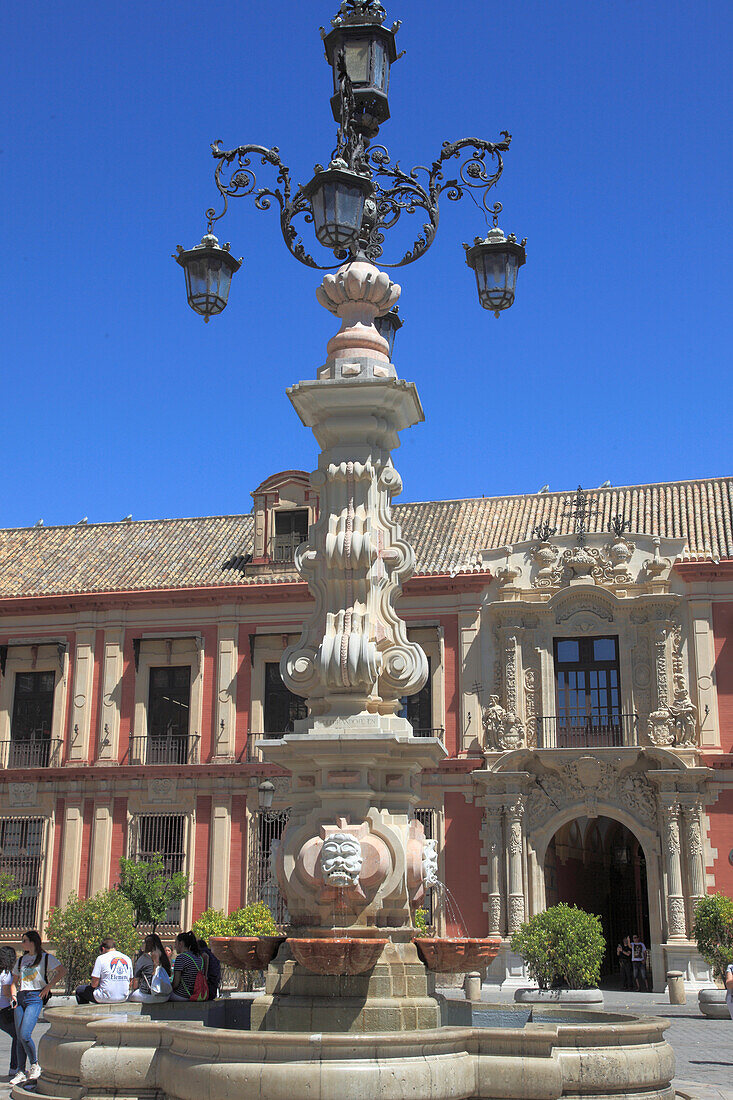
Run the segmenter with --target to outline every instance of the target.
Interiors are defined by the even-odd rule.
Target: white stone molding
[[[72,892],[78,892],[79,888],[83,826],[83,800],[79,798],[67,798],[64,805],[64,812],[61,861],[60,866],[60,879],[58,889],[59,907],[65,907]]]
[[[701,748],[715,748],[720,746],[720,733],[717,694],[715,682],[715,650],[712,617],[712,600],[690,600],[688,605],[691,627],[690,642],[691,655],[694,661],[694,674],[691,679],[695,686],[695,693],[698,704]]]
[[[103,802],[95,801],[92,823],[89,881],[89,897],[110,887],[110,856],[112,844],[113,816],[113,803],[111,798]]]
[[[236,741],[236,694],[238,659],[238,642],[239,628],[237,623],[219,624],[218,633],[217,677],[217,696],[214,737],[214,759],[227,760],[234,758]]]
[[[76,635],[70,738],[67,751],[67,762],[84,763],[88,761],[92,713],[92,693],[95,655],[94,651],[95,633],[94,629],[78,629]]]
[[[231,836],[231,799],[225,791],[216,791],[213,796],[209,849],[208,907],[225,912],[229,912],[229,891]]]
[[[119,738],[121,707],[122,679],[124,664],[123,654],[124,638],[124,628],[118,625],[106,629],[104,635],[101,701],[97,751],[97,764],[110,763],[119,760]]]

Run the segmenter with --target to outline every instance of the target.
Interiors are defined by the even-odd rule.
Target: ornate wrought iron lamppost
[[[256,208],[267,211],[275,200],[279,208],[281,230],[286,246],[298,261],[317,270],[330,270],[349,260],[381,261],[386,232],[393,229],[404,215],[419,213],[426,219],[410,248],[389,267],[400,267],[418,260],[430,248],[438,229],[440,196],[456,201],[477,191],[485,216],[494,218],[485,239],[477,237],[472,246],[466,245],[466,262],[476,275],[480,304],[498,315],[513,304],[518,268],[525,263],[525,240],[519,243],[512,233],[506,238],[496,222],[502,204],[488,205],[488,194],[502,176],[504,154],[512,137],[505,130],[499,143],[471,137],[445,143],[430,166],[417,166],[405,173],[382,144],[371,144],[390,114],[388,96],[391,65],[398,59],[395,38],[401,23],[385,26],[386,11],[377,0],[344,0],[328,34],[321,28],[327,59],[333,70],[334,92],[331,105],[338,128],[337,143],[327,168],[317,164],[314,176],[305,186],[294,188],[288,167],[281,160],[279,149],[250,144],[223,151],[219,140],[210,147],[216,160],[215,183],[225,203],[220,213],[207,209],[208,231],[201,243],[188,251],[179,246],[176,260],[185,269],[189,305],[207,320],[225,308],[232,275],[240,265],[213,234],[213,226],[227,211],[229,197],[253,196]],[[294,223],[299,216],[313,225],[317,241],[333,252],[337,263],[321,265],[310,255]],[[258,160],[277,169],[276,185],[272,187],[258,186],[252,160]],[[456,175],[446,178],[452,160],[460,161]]]

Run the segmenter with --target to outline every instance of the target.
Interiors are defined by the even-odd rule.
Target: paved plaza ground
[[[672,1021],[666,1036],[675,1051],[677,1070],[674,1084],[681,1097],[690,1097],[699,1100],[733,1100],[733,1020],[711,1020],[702,1016],[698,1010],[696,994],[689,994],[686,1006],[670,1006],[665,993],[640,994],[606,990],[604,996],[606,1009],[612,1011],[642,1013],[666,1016]],[[0,1032],[0,1100],[5,1100],[9,1092],[6,1074],[9,1059],[10,1043],[6,1035]],[[509,1002],[514,998],[510,992],[502,994],[486,986],[483,990],[483,999],[490,1002]],[[41,1019],[33,1036],[37,1041],[48,1027]],[[55,998],[54,1003],[58,1005],[66,999]]]

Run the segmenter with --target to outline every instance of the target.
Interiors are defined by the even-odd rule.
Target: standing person
[[[644,943],[640,941],[638,934],[634,934],[632,938],[631,949],[631,956],[633,972],[633,977],[636,984],[637,991],[641,991],[641,984],[643,981],[643,991],[648,992],[646,976],[646,965],[647,949]]]
[[[41,1071],[32,1034],[44,1003],[50,994],[51,985],[66,974],[66,970],[55,956],[43,951],[41,939],[37,931],[29,930],[22,937],[23,956],[13,966],[10,996],[11,1005],[14,1009],[14,1019],[18,1043],[19,1062],[16,1075],[10,1083],[14,1085],[23,1083],[26,1079],[25,1068],[27,1059],[31,1064],[27,1079],[32,1082],[40,1077]]]
[[[172,985],[173,991],[169,999],[173,1001],[204,1000],[208,999],[208,984],[206,978],[208,963],[208,958],[202,954],[195,936],[192,932],[180,932],[176,940],[176,956],[174,964]],[[199,977],[203,975],[203,984]]]
[[[127,955],[116,949],[114,937],[109,936],[102,940],[99,948],[100,954],[94,963],[90,984],[80,984],[75,991],[77,1004],[112,1003],[120,1003],[127,1000],[133,975],[132,961]]]
[[[129,996],[130,1001],[146,1003],[155,1003],[168,1000],[171,992],[171,966],[165,949],[157,933],[146,936],[144,943],[144,950],[135,961],[132,983],[132,991]],[[154,992],[154,986],[162,987],[158,992]]]
[[[625,935],[617,946],[617,955],[620,967],[623,989],[629,991],[633,989],[632,952],[628,935]]]
[[[207,979],[209,991],[209,1000],[214,1000],[218,995],[219,988],[221,983],[221,964],[219,960],[213,953],[205,940],[201,939],[198,942],[200,952],[208,958]]]
[[[11,1038],[10,1066],[8,1075],[10,1078],[14,1077],[20,1067],[20,1055],[14,1020],[14,1011],[11,1005],[10,997],[12,981],[12,972],[16,959],[15,950],[9,946],[1,946],[0,951],[0,1029]]]

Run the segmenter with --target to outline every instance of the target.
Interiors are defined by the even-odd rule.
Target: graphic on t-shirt
[[[112,980],[124,980],[129,978],[129,966],[128,959],[124,956],[114,956],[109,962]]]

